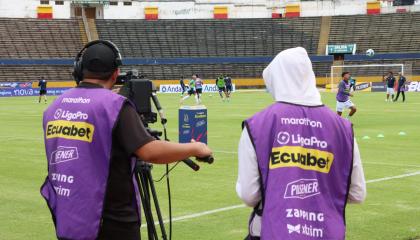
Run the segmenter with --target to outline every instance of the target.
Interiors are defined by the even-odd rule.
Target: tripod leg
[[[148,234],[148,238],[149,240],[153,240],[158,239],[153,217],[150,199],[149,190],[147,179],[142,172],[138,172],[138,178],[140,178],[139,190],[141,199],[141,203],[143,206],[144,214],[146,219]]]
[[[151,173],[151,171],[148,171],[147,176],[147,177],[149,181],[150,188],[156,211],[156,212],[161,230],[162,234],[162,238],[163,240],[167,240],[166,230],[165,229],[162,217],[161,211],[159,205],[157,196]]]

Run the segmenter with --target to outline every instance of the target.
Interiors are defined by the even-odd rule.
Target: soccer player
[[[230,101],[230,97],[232,90],[233,86],[232,88],[232,80],[230,76],[226,75],[225,74],[224,81],[225,79],[226,91],[226,96],[228,100],[229,101]]]
[[[401,71],[399,74],[398,72],[399,77],[398,84],[398,91],[395,99],[394,100],[395,103],[398,99],[401,92],[402,96],[403,102],[405,102],[405,92],[406,88],[405,84],[406,82],[406,78],[402,75]]]
[[[180,84],[182,91],[181,96],[182,98],[186,90],[186,86],[184,82],[184,76],[181,76],[180,83]]]
[[[198,99],[196,95],[195,84],[195,80],[193,79],[192,78],[189,82],[189,86],[187,94],[189,94],[181,99],[181,103],[182,103],[191,96],[194,95],[195,99],[197,104],[199,104],[199,103]]]
[[[200,98],[202,94],[202,91],[203,83],[202,79],[198,77],[198,74],[193,74],[195,75],[192,75],[193,80],[195,80],[196,96],[198,104],[199,103],[201,103],[201,98]]]
[[[350,109],[350,110],[349,114],[347,118],[349,118],[354,115],[357,110],[355,106],[349,98],[350,97],[348,96],[353,97],[353,95],[350,91],[350,85],[349,80],[351,76],[349,72],[343,72],[342,75],[342,80],[339,84],[338,91],[336,97],[337,102],[336,104],[336,108],[337,114],[341,116],[343,111],[345,108]]]
[[[287,239],[345,239],[346,230],[345,219],[346,203],[362,203],[366,195],[366,186],[360,154],[356,139],[353,136],[353,130],[350,122],[338,116],[322,103],[321,97],[316,87],[316,82],[310,59],[304,48],[294,48],[283,51],[276,56],[263,72],[264,83],[276,102],[245,121],[238,148],[238,175],[236,191],[240,199],[248,206],[254,208],[249,224],[249,234],[246,239],[280,240]]]
[[[47,82],[44,77],[41,77],[41,78],[38,83],[38,87],[40,87],[39,97],[39,101],[38,101],[40,104],[42,96],[44,97],[44,101],[46,105],[47,101],[47,96],[46,98],[47,90]]]
[[[388,76],[385,81],[386,81],[387,89],[386,100],[385,100],[386,102],[391,101],[394,97],[394,88],[396,79],[395,78],[392,71],[389,71]],[[390,94],[391,96],[391,100],[389,100]]]
[[[221,74],[216,80],[216,86],[217,84],[219,94],[223,101],[225,101],[225,98],[223,96],[223,92],[227,98],[226,89],[225,79],[224,76]]]
[[[351,77],[350,78],[349,80],[350,84],[350,89],[353,89],[353,91],[356,91],[356,79],[355,79]]]

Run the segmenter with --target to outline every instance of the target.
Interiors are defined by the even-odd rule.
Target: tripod
[[[140,194],[141,202],[146,220],[147,225],[148,237],[149,240],[155,240],[159,239],[157,233],[154,221],[152,210],[151,198],[152,198],[155,208],[163,240],[167,240],[167,237],[162,217],[155,188],[151,172],[153,165],[140,160],[137,160],[135,168],[135,172]]]

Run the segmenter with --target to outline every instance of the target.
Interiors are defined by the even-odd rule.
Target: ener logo
[[[94,129],[95,127],[91,124],[84,122],[74,122],[62,120],[57,120],[55,121],[50,121],[47,123],[46,134],[46,139],[55,138],[62,138],[74,140],[78,140],[88,142],[92,142],[92,137],[94,133]]]
[[[334,159],[334,155],[330,152],[314,149],[310,149],[299,146],[285,146],[281,147],[273,148],[270,157],[270,163],[269,168],[272,169],[288,167],[297,167],[302,169],[307,170],[315,171],[325,173],[329,173],[331,167]]]
[[[284,196],[285,199],[291,198],[300,199],[304,199],[318,195],[320,193],[318,181],[317,179],[301,179],[294,181],[287,184]]]
[[[78,159],[79,158],[78,151],[77,147],[68,147],[60,146],[56,149],[58,150],[53,151],[50,158],[50,164],[56,164],[69,161]]]

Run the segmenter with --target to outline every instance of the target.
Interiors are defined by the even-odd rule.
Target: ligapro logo
[[[277,142],[280,144],[287,144],[289,142],[290,138],[290,134],[287,132],[279,132],[277,136]]]
[[[64,119],[69,121],[72,120],[87,120],[88,118],[88,114],[80,111],[78,111],[75,113],[71,112],[67,110],[64,110],[60,108],[59,108],[55,111],[54,115],[54,119]]]
[[[320,140],[317,137],[313,136],[309,137],[305,137],[299,134],[291,134],[287,132],[282,131],[277,134],[277,142],[282,145],[287,145],[290,141],[290,143],[299,145],[303,147],[307,146],[308,147],[313,147],[322,148],[324,149],[328,147],[328,143],[326,141]]]

